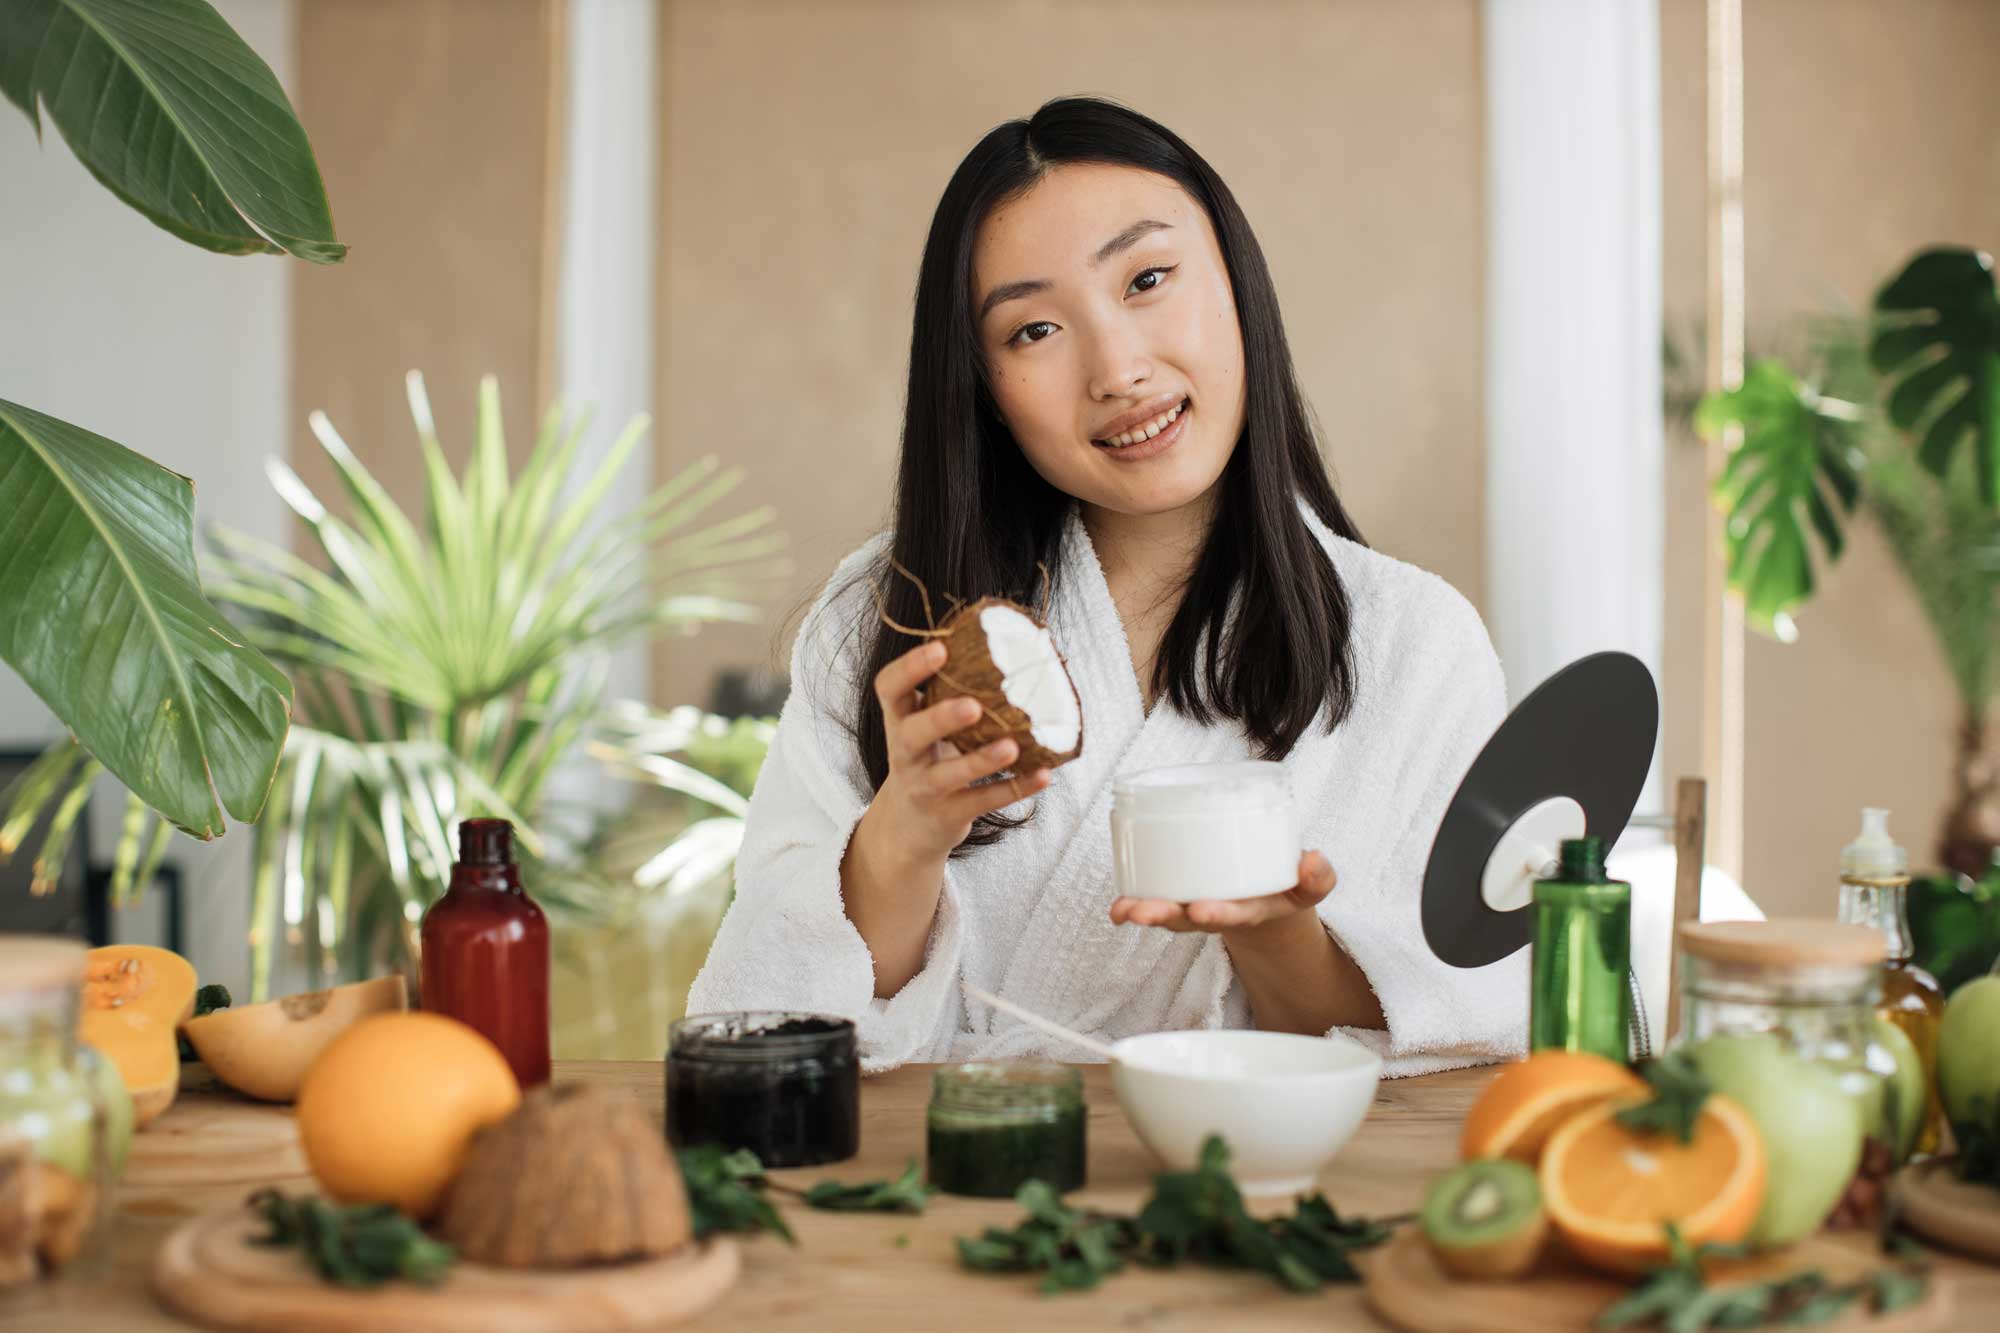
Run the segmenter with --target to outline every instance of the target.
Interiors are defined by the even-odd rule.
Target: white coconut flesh
[[[1008,702],[1028,716],[1034,741],[1053,754],[1061,755],[1076,747],[1080,734],[1081,718],[1077,700],[1049,632],[1016,609],[995,604],[980,610],[980,622],[989,658],[1001,674],[1001,688]]]

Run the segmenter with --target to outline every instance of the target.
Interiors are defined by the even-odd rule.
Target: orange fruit
[[[1578,1113],[1555,1132],[1543,1152],[1539,1175],[1549,1218],[1572,1254],[1595,1267],[1618,1274],[1639,1274],[1668,1260],[1665,1224],[1673,1223],[1689,1246],[1742,1241],[1759,1215],[1766,1189],[1766,1155],[1755,1123],[1741,1106],[1725,1096],[1711,1095],[1704,1101],[1691,1141],[1683,1144],[1677,1134],[1636,1131],[1617,1123],[1617,1112],[1646,1098],[1617,1098]]]
[[[509,1114],[520,1102],[519,1086],[505,1058],[490,1040],[463,1022],[432,1012],[391,1012],[364,1018],[336,1037],[308,1068],[296,1102],[297,1129],[312,1172],[328,1195],[341,1203],[390,1203],[420,1221],[434,1214],[467,1155],[474,1135]]]
[[[1504,1067],[1479,1096],[1464,1122],[1460,1147],[1462,1160],[1508,1156],[1534,1167],[1550,1137],[1570,1116],[1611,1096],[1644,1092],[1645,1082],[1623,1065],[1597,1054],[1545,1049]]]

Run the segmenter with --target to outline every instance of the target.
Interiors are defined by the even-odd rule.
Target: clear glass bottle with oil
[[[1945,999],[1940,983],[1913,962],[1914,944],[1907,917],[1906,900],[1910,878],[1908,854],[1888,833],[1886,809],[1864,808],[1860,835],[1842,852],[1840,921],[1871,926],[1883,934],[1885,949],[1877,1014],[1901,1030],[1915,1048],[1923,1065],[1928,1107],[1914,1144],[1917,1152],[1937,1151],[1942,1133],[1942,1112],[1936,1086],[1936,1052]]]

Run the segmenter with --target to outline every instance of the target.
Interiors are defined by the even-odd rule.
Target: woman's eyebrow
[[[1153,232],[1172,229],[1171,224],[1153,219],[1141,219],[1128,226],[1104,244],[1088,262],[1093,268],[1134,245],[1139,239]],[[988,294],[981,305],[976,322],[983,324],[990,312],[1000,304],[1046,290],[1052,285],[1048,279],[1016,281],[1001,285]]]

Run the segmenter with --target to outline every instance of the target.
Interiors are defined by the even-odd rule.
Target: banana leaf
[[[337,263],[346,252],[335,236],[324,186],[305,134],[271,70],[205,0],[8,0],[0,6],[0,90],[40,131],[43,108],[85,169],[119,198],[174,235],[211,251],[234,254],[286,252],[314,263]]]
[[[170,821],[196,837],[213,838],[226,830],[226,816],[254,821],[270,789],[290,722],[292,693],[286,677],[262,657],[203,595],[193,553],[192,482],[103,437],[15,404],[0,400],[0,658],[12,665],[97,761]]]

